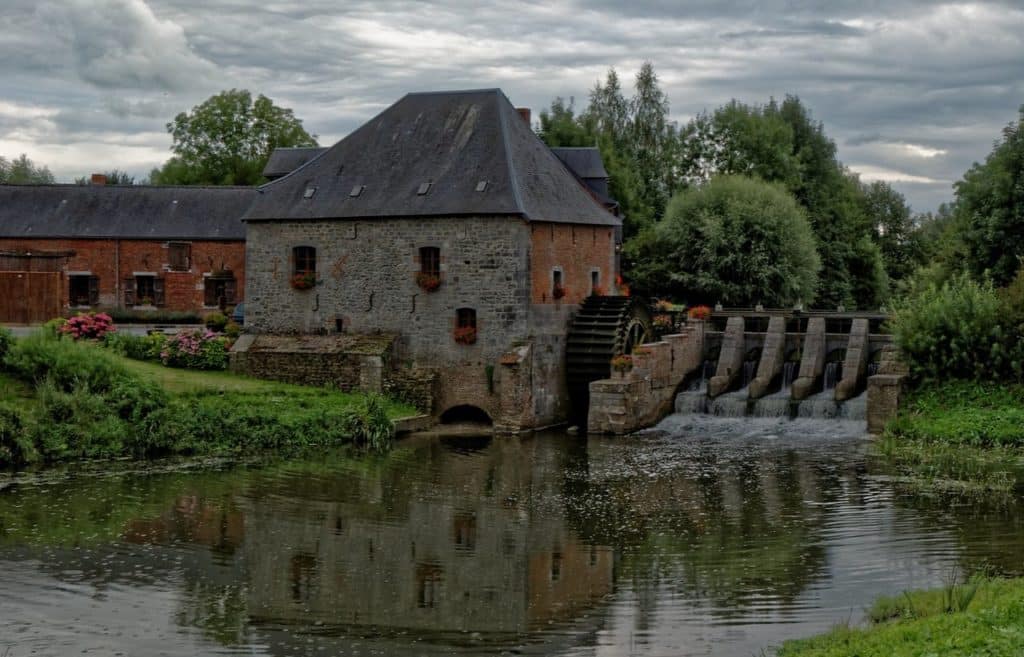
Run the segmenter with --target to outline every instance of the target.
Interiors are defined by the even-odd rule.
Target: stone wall
[[[894,345],[883,346],[878,373],[868,378],[867,391],[867,428],[869,433],[881,434],[888,422],[896,417],[902,399],[906,393],[909,369],[898,358],[898,353]]]

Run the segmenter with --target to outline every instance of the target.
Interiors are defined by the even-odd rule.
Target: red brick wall
[[[591,293],[591,273],[595,268],[600,270],[600,287],[604,288],[606,294],[615,294],[615,270],[614,233],[612,227],[542,223],[531,223],[531,303],[552,303],[553,271],[559,267],[562,272],[562,281],[567,295],[559,301],[566,303],[578,304]]]
[[[202,311],[204,307],[203,274],[222,269],[232,270],[237,283],[236,301],[241,301],[244,291],[245,245],[243,241],[188,241],[191,245],[191,269],[186,272],[169,272],[167,241],[91,239],[12,239],[0,238],[0,250],[33,251],[74,251],[76,255],[68,261],[64,272],[88,272],[99,278],[100,307],[122,307],[124,299],[123,279],[132,277],[135,272],[151,272],[164,279],[165,291],[164,309],[182,311]],[[64,276],[63,304],[68,307],[68,281]]]

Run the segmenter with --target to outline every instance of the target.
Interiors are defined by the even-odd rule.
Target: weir
[[[869,429],[876,431],[895,410],[902,388],[903,374],[895,363],[891,336],[881,330],[885,315],[874,314],[728,310],[714,313],[708,320],[688,320],[680,334],[665,336],[661,342],[646,344],[634,353],[634,369],[591,384],[591,404],[588,416],[588,432],[622,434],[651,426],[670,412],[735,417],[838,418],[868,422]],[[871,420],[872,410],[883,419]]]

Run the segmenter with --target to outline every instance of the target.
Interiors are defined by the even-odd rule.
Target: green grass
[[[778,653],[779,657],[925,657],[933,655],[947,657],[1024,657],[1024,579],[1004,580],[980,580],[935,590],[912,592],[889,598],[880,598],[869,611],[869,625],[865,627],[840,626],[825,634],[810,638],[785,642]]]
[[[1024,386],[986,384],[953,381],[928,386],[913,392],[895,420],[891,422],[876,447],[876,452],[894,472],[917,489],[939,489],[978,493],[996,492],[1010,494],[1024,486]]]
[[[130,359],[98,345],[38,334],[15,342],[3,360],[0,388],[0,468],[75,460],[178,455],[246,455],[268,450],[278,454],[291,454],[314,448],[354,444],[377,452],[389,449],[394,432],[393,420],[418,414],[412,406],[373,395],[259,380],[230,373],[176,369]]]

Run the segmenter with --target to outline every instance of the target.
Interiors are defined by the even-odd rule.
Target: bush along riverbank
[[[896,419],[889,424],[875,449],[897,475],[908,478],[919,488],[953,492],[1014,494],[1024,491],[1024,386],[1017,384],[978,383],[965,381],[951,381],[923,386],[913,391]]]
[[[46,331],[15,341],[6,332],[0,332],[0,468],[83,459],[127,457],[147,458],[171,455],[228,455],[267,450],[287,452],[322,446],[353,445],[378,452],[388,449],[393,438],[393,418],[416,414],[413,408],[375,396],[253,380],[223,372],[175,370],[158,365],[132,361],[90,340],[75,340]]]
[[[778,652],[779,657],[919,657],[933,655],[948,657],[1018,657],[1024,645],[1024,579],[1013,580],[973,578],[969,582],[948,585],[940,589],[905,593],[899,596],[879,598],[868,612],[868,624],[864,627],[839,626],[827,633],[815,637],[785,642]]]

